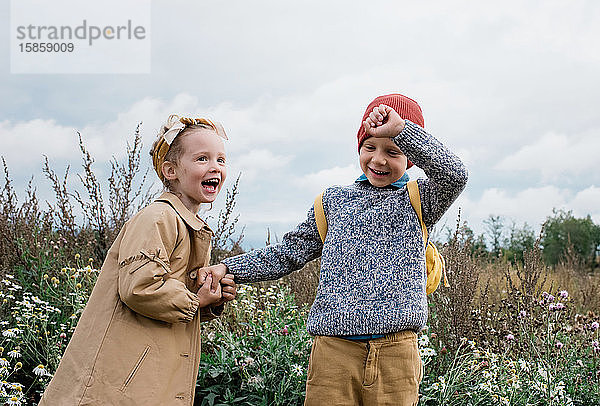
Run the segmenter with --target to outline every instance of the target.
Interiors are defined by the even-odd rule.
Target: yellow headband
[[[220,123],[204,118],[190,118],[182,117],[166,131],[158,142],[153,152],[153,165],[155,170],[161,181],[164,181],[164,176],[162,172],[162,166],[165,161],[166,156],[174,139],[185,129],[197,125],[204,125],[208,126],[216,132],[221,137],[226,140],[228,139],[224,129]]]

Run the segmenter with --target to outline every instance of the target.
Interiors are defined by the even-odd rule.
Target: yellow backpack
[[[445,260],[433,243],[428,240],[428,232],[422,218],[421,204],[420,195],[416,181],[411,181],[407,183],[408,192],[411,204],[416,213],[421,225],[423,236],[426,246],[426,270],[427,274],[426,293],[428,295],[434,292],[438,287],[443,276],[445,287],[449,287],[445,267]],[[315,199],[314,208],[318,231],[323,243],[327,233],[328,224],[324,213],[323,202],[323,192]]]

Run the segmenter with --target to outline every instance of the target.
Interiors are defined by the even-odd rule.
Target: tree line
[[[484,222],[484,232],[476,236],[468,225],[464,225],[463,233],[470,244],[473,255],[489,257],[494,260],[504,260],[514,263],[523,263],[523,252],[533,249],[537,244],[541,250],[545,263],[550,266],[555,266],[562,263],[593,270],[600,266],[600,225],[595,224],[590,215],[581,218],[575,217],[571,211],[554,209],[552,215],[548,216],[542,226],[539,236],[527,222],[520,226],[514,223],[508,223],[504,217],[497,215],[490,215]]]

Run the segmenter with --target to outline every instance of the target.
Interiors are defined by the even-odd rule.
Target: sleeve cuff
[[[183,312],[183,317],[181,321],[182,322],[187,323],[191,322],[198,311],[199,304],[199,300],[196,294],[190,294],[190,303],[188,309]]]

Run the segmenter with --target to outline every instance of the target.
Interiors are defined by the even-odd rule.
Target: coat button
[[[86,387],[90,387],[94,384],[93,383],[94,380],[92,375],[90,375],[87,379],[85,383],[85,384]]]
[[[179,394],[178,394],[174,397],[179,400],[184,400],[185,398],[185,394],[181,393]]]
[[[196,279],[197,277],[197,270],[194,270],[189,273],[189,277],[192,279]]]
[[[184,358],[188,358],[189,356],[189,354],[187,353],[181,353],[180,356]]]

